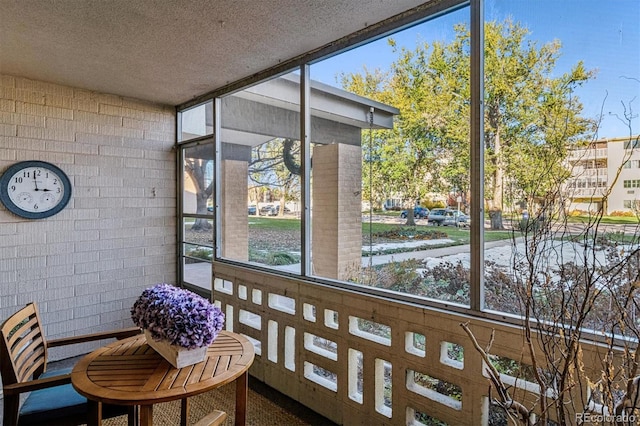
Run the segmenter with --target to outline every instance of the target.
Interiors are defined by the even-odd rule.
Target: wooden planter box
[[[180,368],[201,362],[205,360],[208,348],[206,347],[191,349],[184,348],[176,345],[172,345],[163,340],[158,341],[153,339],[150,333],[145,329],[144,332],[148,345],[151,347],[176,368]]]

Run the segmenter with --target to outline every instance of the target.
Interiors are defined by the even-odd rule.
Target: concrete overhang
[[[287,138],[300,139],[300,76],[289,74],[262,83],[225,97],[221,101],[221,139],[223,143],[255,146],[276,138]],[[399,110],[391,106],[315,81],[311,81],[309,105],[311,116],[310,138],[313,143],[327,144],[334,143],[360,144],[360,137],[362,129],[392,129],[394,115],[399,114]],[[373,121],[370,122],[370,111],[373,111]]]

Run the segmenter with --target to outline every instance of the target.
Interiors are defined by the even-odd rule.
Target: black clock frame
[[[63,170],[56,166],[50,163],[42,161],[22,161],[12,165],[4,172],[0,178],[0,200],[7,209],[18,216],[29,219],[41,219],[50,217],[58,213],[66,207],[70,200],[72,193],[71,181]],[[49,169],[56,173],[59,177],[62,185],[64,189],[64,193],[62,198],[58,205],[51,209],[43,212],[32,212],[26,211],[17,206],[10,198],[8,192],[8,185],[11,178],[19,171],[24,168],[40,167]]]

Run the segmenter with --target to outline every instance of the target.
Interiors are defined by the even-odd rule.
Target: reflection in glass
[[[183,194],[182,198],[183,206],[183,213],[188,214],[213,215],[214,210],[213,197],[213,178],[214,154],[213,143],[209,143],[188,148],[183,150]],[[207,230],[211,230],[212,228],[207,219],[197,219],[194,225],[196,229]]]
[[[212,134],[213,132],[213,126],[212,101],[193,107],[187,110],[182,111],[179,116],[180,126],[181,131],[178,136],[180,142]]]
[[[184,281],[211,291],[211,282],[212,272],[211,263],[213,259],[213,220],[190,217],[183,218],[183,239],[185,243],[182,245],[183,249],[183,260],[182,264]],[[196,221],[204,221],[209,228],[208,230],[201,229],[203,226],[195,227]]]

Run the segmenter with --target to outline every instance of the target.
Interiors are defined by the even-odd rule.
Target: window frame
[[[177,107],[178,132],[180,113],[202,104],[213,101],[213,134],[176,143],[177,149],[182,150],[190,145],[213,137],[215,144],[214,177],[215,181],[214,200],[214,254],[212,263],[220,262],[326,285],[409,303],[442,308],[463,313],[471,311],[476,315],[495,318],[496,314],[484,309],[484,239],[483,224],[484,212],[482,195],[484,191],[484,112],[483,108],[484,52],[484,1],[456,0],[433,0],[338,40],[314,51],[281,63],[276,66],[202,95]],[[309,95],[309,66],[326,58],[429,20],[465,7],[469,7],[471,39],[470,69],[471,101],[470,117],[471,157],[470,183],[472,204],[470,235],[470,307],[434,300],[419,299],[413,296],[374,288],[365,288],[342,282],[310,276],[310,240],[310,208],[309,180],[310,166],[310,143],[307,129],[310,122]],[[220,99],[224,97],[296,68],[300,70],[301,78],[300,103],[301,112],[302,166],[305,175],[301,177],[303,208],[301,229],[302,241],[302,262],[300,274],[293,274],[220,258],[220,205]],[[180,231],[179,236],[179,260],[184,256],[182,246],[184,237]],[[183,221],[182,204],[178,201],[178,220]],[[180,263],[179,282],[184,285],[182,267]],[[507,319],[511,314],[499,313],[498,318]],[[185,189],[178,184],[178,194]],[[178,182],[183,182],[180,176]]]

